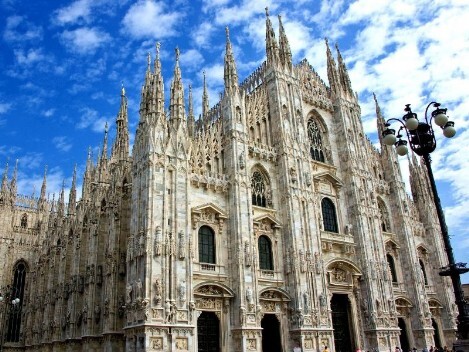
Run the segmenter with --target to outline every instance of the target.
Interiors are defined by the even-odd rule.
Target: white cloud
[[[200,66],[203,64],[204,60],[203,56],[201,54],[198,50],[194,49],[189,49],[189,50],[181,52],[180,58],[181,68],[190,71],[196,70],[196,71],[200,70]]]
[[[48,109],[42,112],[42,115],[48,118],[53,116],[55,113],[56,109],[55,108],[51,108],[49,109]]]
[[[216,29],[211,22],[202,22],[196,29],[192,34],[192,37],[194,41],[197,46],[205,48],[210,46],[212,42],[211,37],[212,34]]]
[[[87,54],[92,53],[101,46],[111,40],[111,38],[109,34],[95,27],[83,27],[73,30],[68,30],[64,31],[61,35],[62,43],[71,51],[76,52],[82,54]]]
[[[16,59],[16,62],[20,65],[22,65],[29,66],[34,64],[48,59],[46,55],[44,55],[43,50],[40,48],[36,49],[30,49],[26,51],[22,49],[20,49],[14,50],[14,54]]]
[[[88,22],[91,15],[92,0],[77,0],[69,5],[61,8],[55,11],[54,16],[54,20],[57,24],[61,25],[72,24],[79,22]]]
[[[15,15],[7,18],[6,21],[6,26],[3,35],[4,40],[8,42],[19,42],[36,40],[42,40],[43,35],[43,31],[40,26],[36,26],[28,21],[22,16]]]
[[[19,157],[18,160],[19,165],[22,165],[23,168],[31,169],[32,170],[38,168],[42,164],[43,160],[43,154],[38,152],[27,152],[26,154]]]
[[[176,33],[176,26],[182,17],[181,12],[176,12],[166,11],[166,7],[164,2],[158,2],[151,0],[141,0],[131,6],[125,15],[123,21],[124,31],[137,39],[148,37],[156,39],[162,39],[166,37],[174,36]]]
[[[107,122],[109,126],[112,119],[107,119],[103,117],[99,117],[99,115],[97,111],[90,108],[82,108],[81,113],[80,120],[76,126],[78,129],[91,128],[93,132],[103,133],[105,125]]]
[[[11,108],[12,104],[10,103],[0,103],[0,114],[3,114],[8,112]]]
[[[72,147],[72,145],[68,137],[64,136],[57,136],[52,139],[52,142],[56,148],[60,151],[64,152],[68,152]]]
[[[247,23],[255,17],[264,17],[265,9],[267,6],[270,12],[274,13],[277,9],[279,5],[277,4],[275,0],[259,1],[244,0],[240,5],[236,5],[229,7],[224,7],[216,9],[215,22],[220,25],[229,25],[231,26],[239,24]],[[263,28],[263,29],[265,33],[265,28]]]

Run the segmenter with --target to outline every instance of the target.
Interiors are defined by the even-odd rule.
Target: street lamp
[[[461,286],[460,275],[469,271],[466,267],[466,263],[455,263],[453,252],[444,215],[438,194],[431,166],[431,161],[430,154],[436,149],[436,141],[432,125],[432,121],[442,128],[444,137],[451,138],[456,134],[453,121],[449,121],[446,115],[447,109],[441,108],[441,104],[436,102],[432,102],[427,105],[425,112],[425,121],[419,121],[416,113],[412,112],[409,104],[406,105],[404,110],[406,113],[401,119],[393,118],[387,120],[385,126],[386,128],[382,134],[384,144],[390,146],[395,145],[397,153],[402,156],[407,154],[408,150],[407,145],[409,142],[411,148],[415,153],[423,158],[426,166],[440,225],[440,227],[449,264],[445,267],[441,268],[440,276],[450,276],[452,281],[457,306],[459,311],[457,329],[459,339],[468,339],[469,323],[469,313],[467,310],[467,306]],[[396,135],[395,130],[390,128],[390,121],[397,121],[401,125]],[[434,109],[428,119],[428,110],[431,105]],[[407,141],[402,139],[402,131],[406,132]]]
[[[4,346],[5,338],[5,333],[10,334],[8,326],[8,320],[10,312],[16,312],[20,307],[20,302],[21,302],[20,298],[16,297],[15,293],[15,289],[8,285],[4,288],[0,289],[0,310],[4,316],[4,319],[2,319],[2,324],[0,344],[0,351],[2,351]]]

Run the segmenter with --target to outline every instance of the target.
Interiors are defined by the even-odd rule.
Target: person
[[[323,352],[329,352],[328,348],[329,347],[325,346]]]
[[[395,352],[401,352],[399,347],[397,346],[396,345]]]

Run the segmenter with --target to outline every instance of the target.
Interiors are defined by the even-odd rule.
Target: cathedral
[[[293,64],[289,42],[279,15],[279,30],[276,34],[266,13],[266,61],[240,84],[228,29],[224,62],[224,90],[216,104],[210,107],[205,82],[200,117],[195,119],[191,87],[186,101],[177,51],[168,100],[165,96],[158,44],[155,59],[148,63],[141,94],[140,115],[133,148],[130,153],[126,92],[122,89],[116,121],[116,137],[109,148],[107,130],[97,162],[89,154],[82,184],[82,199],[77,199],[77,176],[75,170],[68,202],[62,191],[56,200],[47,199],[47,172],[39,197],[17,194],[17,168],[4,170],[0,193],[0,351],[84,351],[297,352],[315,351],[350,352],[357,350],[384,351],[451,345],[455,338],[457,310],[449,279],[438,275],[438,269],[448,264],[425,169],[415,155],[409,159],[412,197],[406,192],[395,150],[383,144],[378,150],[364,134],[359,103],[339,48],[334,55],[326,41],[328,85],[324,82],[306,60]],[[375,96],[378,136],[383,132],[385,122]]]

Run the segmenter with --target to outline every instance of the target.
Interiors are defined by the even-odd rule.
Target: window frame
[[[198,231],[198,257],[199,263],[212,264],[217,264],[216,255],[216,243],[215,232],[210,226],[206,225],[202,225]],[[206,240],[204,244],[203,242],[204,238]],[[207,232],[204,231],[207,230]]]
[[[258,248],[259,270],[268,270],[273,271],[275,267],[274,264],[272,242],[267,235],[261,235],[258,239]],[[265,243],[261,244],[261,241]]]
[[[322,224],[324,231],[335,233],[339,233],[339,230],[336,207],[333,201],[329,197],[324,197],[321,201]],[[327,204],[329,208],[325,209],[325,204]]]

